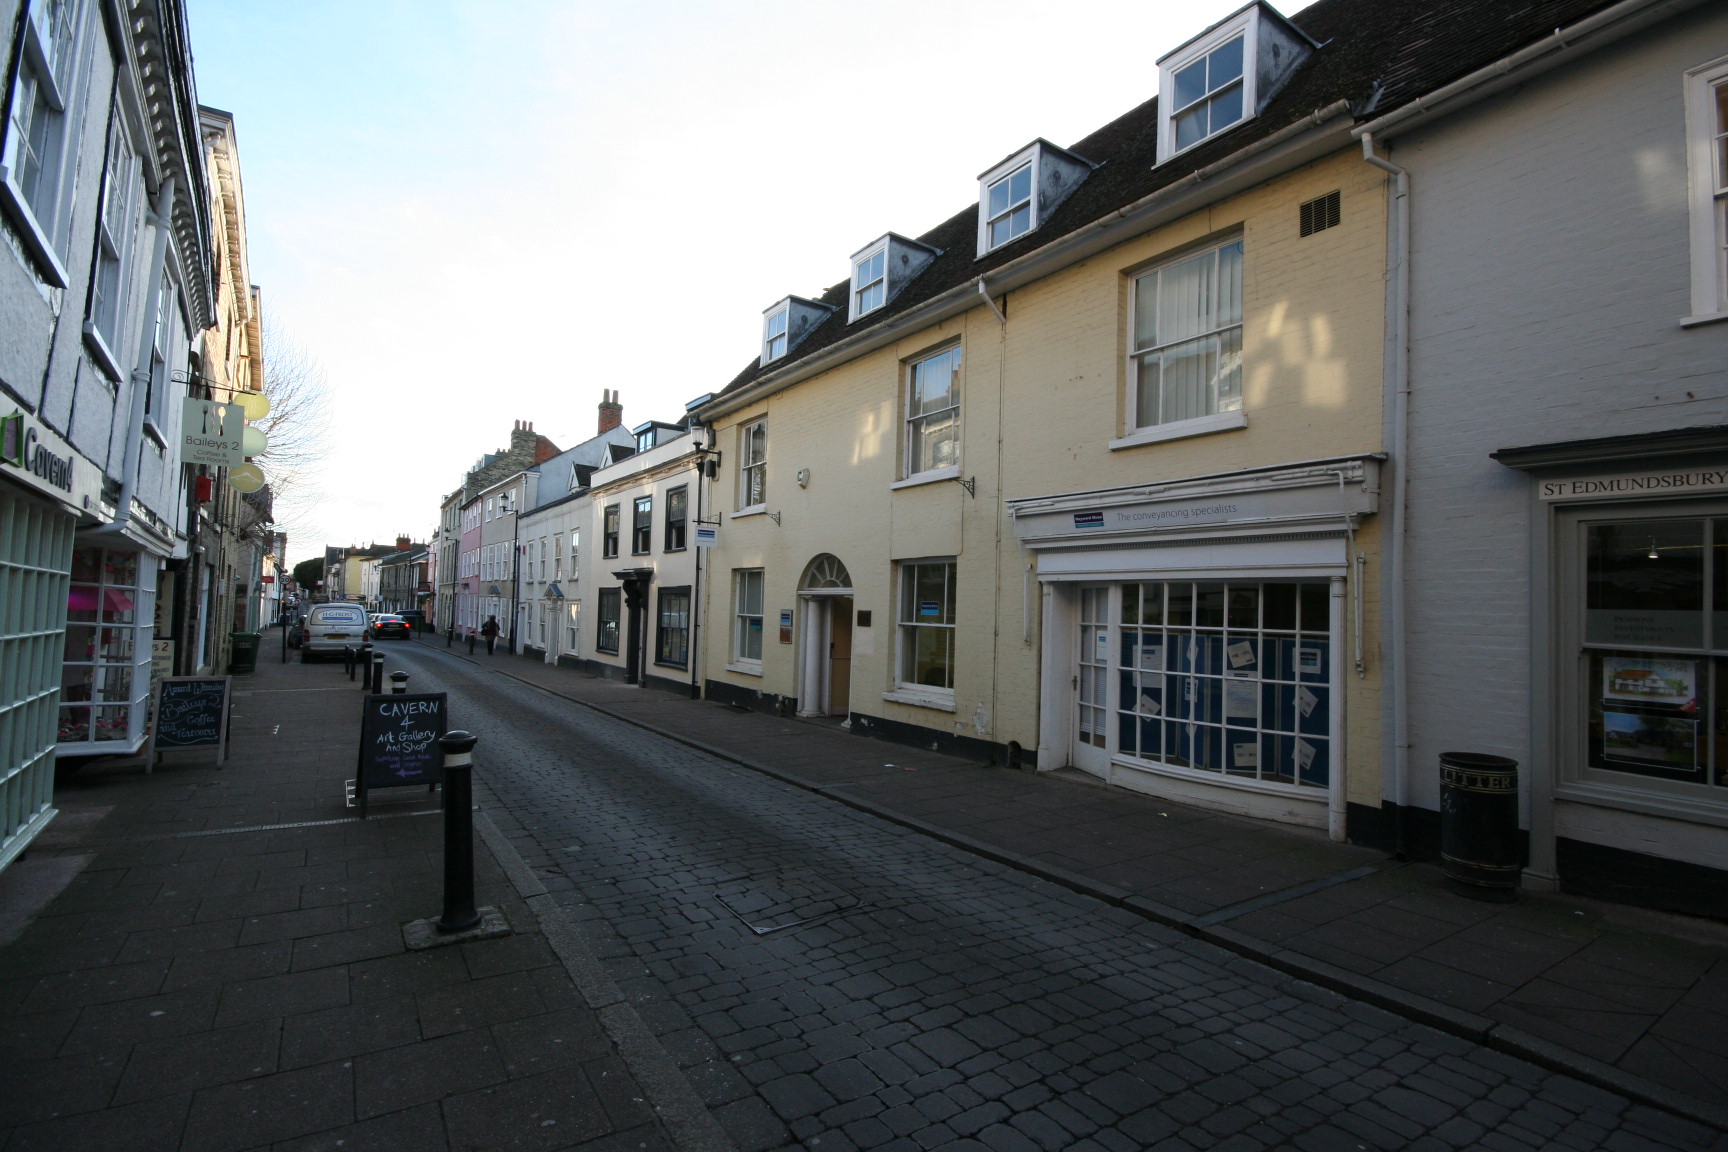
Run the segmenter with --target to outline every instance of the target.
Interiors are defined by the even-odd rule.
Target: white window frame
[[[16,74],[11,94],[11,110],[0,146],[0,199],[44,277],[53,287],[64,288],[70,284],[62,250],[67,236],[74,148],[67,139],[76,116],[75,95],[81,84],[84,5],[77,0],[30,0],[19,40]],[[24,172],[24,146],[34,138],[37,164],[34,180]],[[56,13],[61,19],[58,34],[46,24]]]
[[[1139,310],[1144,306],[1158,308],[1158,301],[1145,301],[1146,282],[1158,276],[1157,290],[1163,292],[1162,273],[1200,257],[1211,256],[1216,267],[1219,255],[1232,246],[1244,247],[1244,237],[1237,236],[1196,249],[1191,249],[1132,273],[1126,341],[1127,357],[1124,421],[1128,433],[1109,444],[1112,449],[1247,426],[1243,408],[1240,347],[1244,325],[1242,299],[1237,301],[1233,320],[1221,324],[1216,322],[1221,313],[1213,301],[1213,322],[1203,330],[1161,344],[1157,338],[1141,347],[1137,340]],[[1222,372],[1216,374],[1211,382],[1210,411],[1176,420],[1157,419],[1143,425],[1139,419],[1142,364],[1150,358],[1187,345],[1228,336],[1235,332],[1238,348],[1234,396],[1221,397],[1218,385]],[[1215,274],[1213,281],[1215,290],[1219,279]],[[1237,281],[1241,290],[1245,275]]]
[[[951,712],[956,710],[953,682],[957,679],[957,602],[958,598],[957,559],[952,556],[901,561],[896,567],[896,650],[894,656],[894,691],[882,694],[885,700]],[[949,638],[947,669],[950,682],[947,686],[922,684],[906,678],[906,666],[915,648],[918,631],[930,629],[945,629]],[[921,622],[917,610],[917,569],[939,566],[947,569],[944,590],[947,601],[938,611],[939,621]]]
[[[140,160],[122,109],[117,106],[111,120],[101,198],[96,223],[88,308],[83,327],[86,343],[99,367],[115,384],[125,376],[120,359],[125,353],[123,339],[134,276],[133,251],[140,227],[143,191]]]
[[[760,362],[764,365],[785,356],[789,350],[790,302],[784,302],[764,313],[762,343]]]
[[[1259,58],[1259,22],[1256,7],[1250,6],[1233,18],[1159,61],[1159,158],[1163,162],[1253,118],[1257,100],[1255,63]],[[1197,104],[1213,98],[1227,86],[1211,89],[1198,100],[1179,108],[1174,106],[1175,77],[1178,73],[1238,37],[1242,38],[1243,70],[1239,82],[1242,93],[1242,116],[1228,124],[1209,129],[1204,135],[1179,149],[1176,144],[1176,122],[1180,113]]]
[[[1040,147],[1035,143],[982,175],[979,180],[980,188],[977,241],[979,256],[1004,246],[1037,229],[1043,223],[1038,214],[1038,200]],[[991,194],[994,188],[1010,180],[1023,170],[1028,174],[1027,194],[1024,199],[1015,199],[998,213],[991,210]],[[1028,224],[1025,228],[993,244],[990,238],[991,224],[998,220],[1010,217],[1022,207],[1026,207]]]
[[[738,482],[736,515],[763,512],[766,506],[766,459],[767,417],[761,417],[739,425],[738,452]],[[752,450],[759,440],[759,452]]]
[[[852,258],[852,266],[849,317],[849,323],[879,309],[887,303],[889,242],[886,236]]]
[[[919,482],[959,476],[962,386],[960,379],[964,362],[961,344],[952,344],[907,362],[904,371],[902,425],[902,482]],[[941,410],[914,412],[915,388],[920,369],[951,356],[955,357],[954,372],[956,379],[950,392],[951,403]],[[917,468],[916,448],[921,428],[950,413],[953,417],[950,424],[953,443],[953,463]]]
[[[731,659],[727,670],[757,676],[762,675],[765,622],[765,570],[761,568],[733,569],[732,590],[732,614]],[[754,656],[748,654],[749,623],[755,621],[756,652]],[[755,598],[754,611],[749,610],[752,606],[747,597],[750,585],[754,585]]]
[[[1728,125],[1719,123],[1714,93],[1728,84],[1728,57],[1723,57],[1684,73],[1689,189],[1689,244],[1691,256],[1691,314],[1679,322],[1686,326],[1728,319],[1728,171]]]

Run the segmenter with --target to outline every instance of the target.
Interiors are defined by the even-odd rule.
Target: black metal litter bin
[[[236,632],[231,634],[231,658],[229,668],[230,673],[247,673],[255,671],[262,638],[260,633]]]
[[[1518,825],[1518,764],[1514,759],[1486,754],[1451,752],[1440,754],[1442,867],[1448,889],[1476,899],[1503,902],[1515,900],[1523,860]]]

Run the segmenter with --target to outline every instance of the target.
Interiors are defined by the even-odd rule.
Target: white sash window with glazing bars
[[[1175,260],[1135,277],[1130,362],[1133,393],[1129,416],[1133,429],[1144,429],[1241,410],[1243,243],[1240,239]]]

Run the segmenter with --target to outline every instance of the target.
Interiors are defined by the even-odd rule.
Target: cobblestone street
[[[1337,995],[1114,908],[514,682],[428,645],[402,652],[418,691],[449,691],[454,722],[476,733],[480,800],[741,1148],[1074,1150],[1171,1148],[1687,1148],[1728,1146],[1713,1131]]]

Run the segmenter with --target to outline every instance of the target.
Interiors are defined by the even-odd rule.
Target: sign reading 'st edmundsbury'
[[[100,491],[100,478],[95,468],[65,441],[27,413],[17,411],[0,418],[0,464],[9,476],[65,503],[81,510],[90,506],[90,498]]]
[[[1644,495],[1659,496],[1728,491],[1728,469],[1690,469],[1674,471],[1652,471],[1540,481],[1539,496],[1545,500]]]

